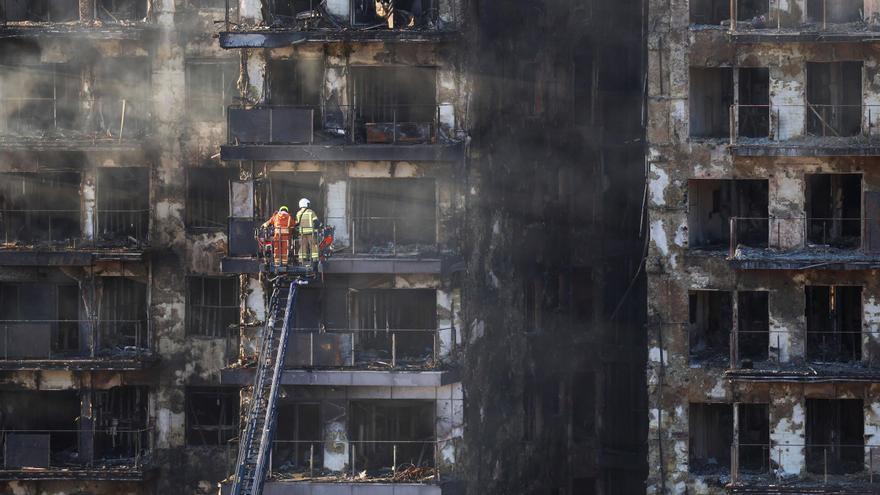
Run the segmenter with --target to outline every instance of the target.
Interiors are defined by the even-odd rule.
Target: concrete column
[[[768,224],[770,247],[785,250],[792,250],[804,247],[806,235],[804,185],[804,176],[800,171],[788,170],[778,170],[769,178],[770,200],[768,207],[769,214],[772,219]]]
[[[348,219],[347,202],[347,180],[338,180],[331,182],[328,179],[327,188],[327,201],[325,211],[326,218],[325,223],[336,228],[335,233],[334,245],[341,247],[350,247],[353,234],[350,230],[351,226]]]
[[[804,135],[806,110],[805,101],[805,95],[806,67],[802,59],[792,59],[786,58],[770,66],[769,71],[770,82],[771,130],[776,132],[775,139],[780,140],[787,140]]]
[[[93,241],[96,237],[96,227],[97,223],[96,212],[97,206],[96,199],[97,169],[94,167],[85,167],[82,173],[82,179],[81,190],[82,198],[81,221],[82,239],[85,241]]]
[[[246,52],[245,63],[245,67],[247,78],[247,86],[245,89],[245,95],[249,102],[254,103],[261,103],[265,102],[265,82],[267,63],[263,50],[250,50]]]
[[[435,408],[436,421],[435,426],[437,445],[434,452],[441,474],[441,481],[444,477],[444,471],[448,479],[451,470],[456,461],[457,451],[456,453],[457,444],[463,434],[464,415],[463,410],[463,397],[461,384],[457,383],[440,387],[437,392],[437,397]]]
[[[339,472],[352,468],[349,464],[350,458],[348,433],[347,428],[347,400],[328,400],[321,403],[321,410],[323,429],[324,468],[333,471]],[[356,470],[358,465],[357,455],[358,455],[356,446],[354,452]]]
[[[438,360],[443,361],[448,359],[452,353],[456,344],[458,338],[457,333],[461,328],[461,321],[459,321],[459,312],[461,307],[460,290],[441,290],[437,290],[438,332],[437,340]]]
[[[774,290],[769,291],[768,297],[770,337],[768,355],[771,360],[777,360],[782,363],[796,362],[804,359],[806,352],[806,343],[805,339],[806,325],[803,281],[796,279],[782,283]],[[792,305],[792,301],[801,301]]]
[[[866,387],[866,391],[864,403],[865,415],[864,429],[865,443],[865,467],[866,471],[873,472],[875,477],[880,475],[880,403],[877,399],[880,395],[880,385],[876,384],[872,384]]]
[[[769,411],[770,415],[770,434],[772,463],[777,463],[785,475],[802,475],[805,470],[805,450],[803,446],[806,442],[805,431],[805,401],[799,386],[778,384],[771,386]]]

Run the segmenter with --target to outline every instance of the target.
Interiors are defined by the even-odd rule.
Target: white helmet
[[[310,202],[307,198],[303,198],[299,200],[299,207],[302,208],[307,208],[310,206]]]

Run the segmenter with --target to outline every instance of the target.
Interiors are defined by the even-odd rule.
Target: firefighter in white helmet
[[[319,222],[318,216],[310,207],[310,202],[306,197],[299,200],[299,209],[295,215],[296,226],[299,236],[300,247],[299,252],[299,262],[304,263],[309,259],[313,262],[317,262],[319,258],[317,239],[317,230]]]

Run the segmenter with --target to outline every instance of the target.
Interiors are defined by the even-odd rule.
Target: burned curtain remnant
[[[827,245],[847,249],[857,248],[861,245],[862,205],[862,174],[808,174],[806,195],[807,211],[807,240],[810,244]],[[880,221],[880,219],[864,219],[873,222]]]
[[[124,244],[140,244],[146,241],[149,227],[149,170],[145,168],[123,168],[99,168],[97,190],[98,227],[97,236],[100,240]]]
[[[236,332],[235,328],[239,319],[239,280],[235,277],[212,277],[190,276],[187,280],[187,328],[189,334],[224,338]]]
[[[435,407],[433,401],[401,400],[352,400],[350,404],[348,428],[349,437],[357,449],[357,457],[355,469],[374,473],[379,470],[390,469],[394,462],[394,447],[396,446],[398,467],[410,465],[421,467],[434,465],[435,439]]]
[[[862,399],[854,399],[832,400],[807,398],[806,403],[806,461],[807,471],[811,473],[847,474],[861,472],[865,467],[865,451],[864,404]]]
[[[694,474],[718,474],[730,472],[730,447],[733,437],[733,407],[729,404],[699,403],[691,403],[689,409],[689,428],[688,432],[689,442],[689,473]]]
[[[0,359],[58,359],[79,354],[88,349],[80,345],[78,314],[79,289],[75,284],[25,283],[2,283],[0,287]]]
[[[806,66],[807,70],[807,132],[813,136],[834,137],[846,137],[859,135],[862,131],[862,62],[838,62],[822,63],[808,62]]]
[[[436,294],[435,290],[413,289],[391,289],[387,290],[360,290],[352,293],[352,323],[358,331],[356,339],[356,354],[360,354],[371,362],[384,362],[390,365],[393,357],[398,365],[432,363],[434,354],[436,322]]]
[[[190,446],[223,446],[238,435],[239,415],[239,390],[235,388],[209,387],[189,387],[186,391],[186,443]]]
[[[100,282],[101,293],[99,311],[99,345],[102,351],[114,353],[121,352],[139,352],[147,349],[150,340],[147,313],[147,285],[132,279],[123,277],[101,277]]]
[[[856,362],[862,359],[862,287],[854,286],[805,286],[806,308],[807,359],[813,362]]]
[[[351,67],[351,100],[353,107],[353,115],[357,134],[356,139],[370,143],[426,143],[436,136],[437,113],[436,96],[436,67]]]
[[[731,68],[699,68],[695,67],[690,69],[689,121],[690,137],[715,138],[728,138],[730,133],[729,116],[730,108],[733,103],[733,81]]]
[[[79,172],[64,172],[47,171],[39,173],[8,173],[0,174],[0,221],[4,244],[53,244],[74,245],[81,237],[79,188],[81,179]]]
[[[355,239],[355,249],[361,252],[385,253],[407,251],[425,252],[435,250],[436,236],[436,187],[434,179],[354,179],[352,185],[352,189],[353,235]]]
[[[768,240],[768,180],[714,180],[694,179],[688,181],[688,215],[689,247],[704,249],[728,249],[731,245],[736,246],[742,245],[758,248],[766,248]],[[736,238],[731,240],[731,218],[735,218],[733,232]]]
[[[689,293],[689,335],[690,363],[708,362],[707,363],[726,361],[729,357],[730,341],[730,334],[732,323],[732,296],[730,292],[722,291],[699,290]]]

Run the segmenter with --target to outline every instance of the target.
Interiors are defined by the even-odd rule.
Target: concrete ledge
[[[880,41],[880,32],[864,31],[840,32],[832,32],[810,31],[801,32],[770,29],[753,29],[755,30],[743,31],[729,34],[731,40],[736,43],[778,43],[782,42],[797,43],[866,43]]]
[[[289,145],[221,145],[221,160],[226,161],[252,160],[261,161],[421,161],[455,162],[463,158],[463,143],[451,144],[415,144],[411,145],[369,144],[346,145],[338,144],[321,145],[317,144]]]
[[[156,364],[158,358],[154,356],[141,358],[114,358],[114,357],[87,359],[78,358],[62,359],[5,360],[0,359],[0,371],[28,371],[51,370],[86,371],[131,371],[147,369]]]
[[[142,23],[119,25],[106,24],[96,25],[69,23],[35,23],[31,24],[11,24],[4,26],[0,26],[0,39],[9,38],[45,38],[74,37],[78,39],[99,40],[139,40],[159,30],[158,26]]]
[[[408,274],[412,273],[433,274],[439,274],[443,272],[443,261],[438,258],[352,258],[334,257],[322,263],[324,273],[337,273],[344,274],[348,273],[377,274],[387,273],[392,274]],[[261,272],[262,264],[258,258],[232,257],[226,257],[221,260],[221,273],[243,273],[256,274]]]
[[[371,42],[394,43],[432,43],[452,41],[460,37],[458,31],[438,30],[403,30],[393,31],[371,30],[331,30],[297,31],[293,29],[273,29],[271,30],[227,32],[220,32],[220,46],[225,49],[244,48],[277,48],[306,43],[350,42],[367,43]]]
[[[741,144],[728,146],[733,156],[767,157],[779,157],[820,156],[824,157],[833,156],[880,156],[880,144],[875,145],[857,144],[848,145],[844,144],[836,145],[808,144]]]
[[[34,249],[0,250],[0,265],[13,266],[87,266],[100,261],[120,261],[135,262],[142,261],[144,257],[144,250],[127,250],[123,247],[118,250],[99,251],[79,250],[75,249],[51,251],[47,250]]]
[[[734,369],[725,371],[724,376],[732,381],[743,382],[790,383],[874,383],[880,381],[880,369],[873,370],[869,368],[853,365],[841,364],[835,367],[831,365],[822,366],[818,365],[803,366],[799,368],[789,367],[785,369]]]
[[[389,483],[378,483],[362,482],[358,483],[332,482],[319,483],[315,482],[293,481],[272,481],[264,483],[263,495],[440,495],[446,493],[450,494],[454,492],[437,485],[423,484]],[[220,491],[222,495],[228,495],[231,490],[231,484],[223,483]]]
[[[458,374],[452,371],[395,371],[365,370],[299,370],[287,369],[282,372],[281,385],[347,386],[417,387],[438,387],[460,381]],[[254,368],[249,368],[221,369],[221,385],[227,385],[248,386],[254,383]]]
[[[74,467],[64,468],[38,468],[15,470],[17,469],[0,469],[0,481],[29,481],[54,480],[112,481],[142,481],[151,477],[151,472],[139,468],[121,466],[107,469],[93,468],[78,468]]]

